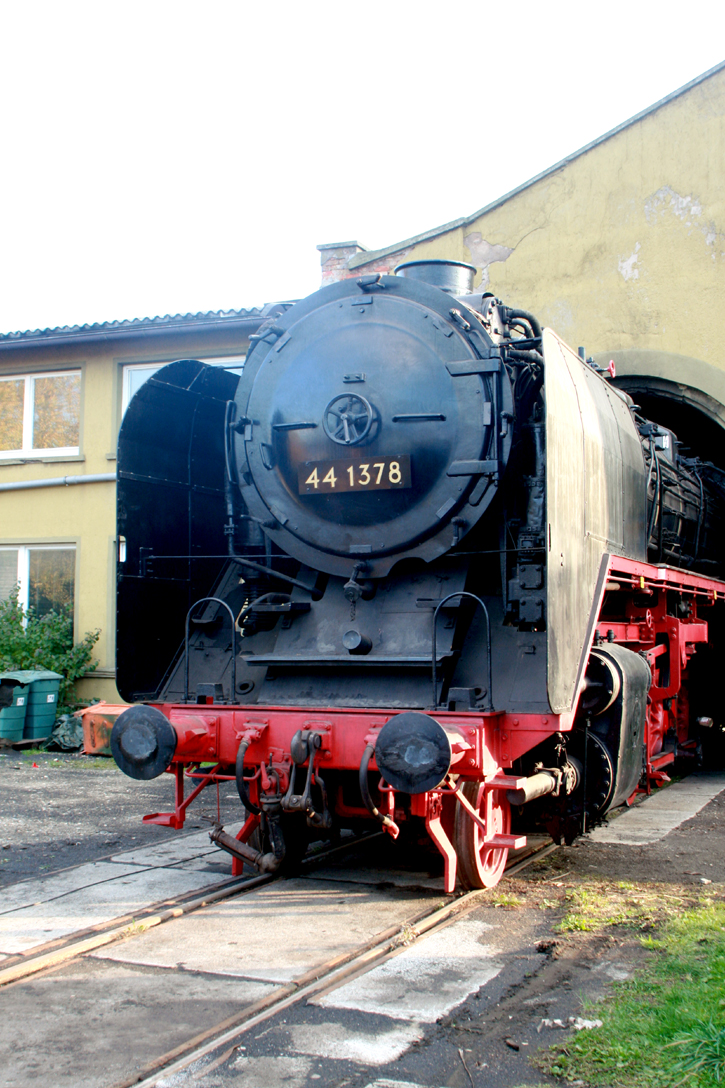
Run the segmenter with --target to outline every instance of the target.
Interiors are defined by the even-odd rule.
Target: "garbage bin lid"
[[[11,680],[16,680],[18,684],[28,685],[36,681],[44,681],[56,679],[60,680],[63,679],[62,675],[52,671],[39,669],[41,670],[26,670],[4,671],[0,672],[0,682]]]

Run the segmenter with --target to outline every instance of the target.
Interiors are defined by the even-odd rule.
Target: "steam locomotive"
[[[721,640],[725,473],[681,452],[673,432],[648,420],[602,369],[574,352],[529,313],[472,290],[472,267],[458,262],[417,261],[400,266],[394,274],[347,279],[273,311],[256,335],[241,376],[190,359],[158,371],[134,396],[121,427],[118,455],[118,688],[131,706],[117,719],[110,742],[118,767],[137,780],[169,772],[176,778],[174,810],[144,819],[180,829],[190,800],[217,782],[235,780],[246,819],[236,838],[217,825],[211,838],[232,855],[234,873],[247,863],[270,872],[300,856],[310,838],[375,821],[394,838],[429,835],[444,858],[445,888],[491,886],[501,877],[509,849],[523,846],[522,820],[541,824],[568,842],[619,804],[663,781],[676,757],[698,758],[715,713],[708,658]]]

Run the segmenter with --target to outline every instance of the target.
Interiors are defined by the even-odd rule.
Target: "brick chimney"
[[[349,261],[360,253],[367,252],[367,248],[355,241],[347,241],[349,242],[324,244],[316,246],[321,254],[321,267],[322,271],[321,287],[350,277],[356,273],[349,270]]]

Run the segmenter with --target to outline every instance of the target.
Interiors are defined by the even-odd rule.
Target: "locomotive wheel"
[[[508,856],[508,848],[489,847],[482,843],[483,833],[460,803],[456,805],[454,844],[458,860],[458,874],[462,886],[468,890],[495,886],[502,876]],[[490,799],[490,829],[487,824],[487,834],[508,834],[510,830],[510,807],[503,791],[493,790]],[[466,782],[462,788],[462,793],[482,819],[486,819],[486,791],[483,782]]]

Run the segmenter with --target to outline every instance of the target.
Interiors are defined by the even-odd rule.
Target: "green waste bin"
[[[0,674],[0,682],[3,686],[10,685],[13,690],[12,704],[0,710],[0,737],[13,742],[20,741],[23,737],[29,694],[29,684],[23,671]]]
[[[51,735],[57,712],[59,685],[63,677],[59,674],[48,670],[19,670],[0,674],[0,683],[16,682],[19,686],[15,688],[13,705],[0,711],[0,736],[17,741],[24,739],[45,739]],[[13,732],[7,733],[8,727]]]
[[[46,670],[27,670],[26,674],[30,686],[22,739],[45,739],[50,736],[57,714],[59,686],[62,676],[54,672]]]

